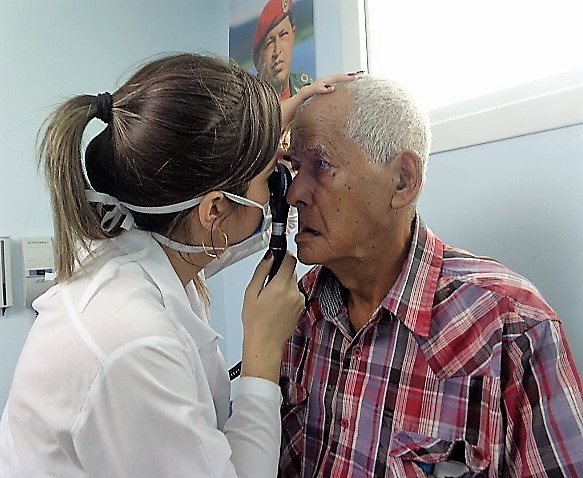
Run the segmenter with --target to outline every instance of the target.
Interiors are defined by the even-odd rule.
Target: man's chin
[[[285,88],[288,77],[288,76],[281,73],[279,73],[271,78],[270,82],[273,87],[278,91],[281,91]]]
[[[319,263],[316,259],[313,254],[310,253],[310,251],[302,250],[299,246],[297,249],[297,257],[298,261],[307,266],[310,266],[315,265]]]

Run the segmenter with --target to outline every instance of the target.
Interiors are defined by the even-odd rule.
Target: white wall
[[[583,125],[577,125],[433,155],[429,159],[426,184],[419,202],[419,210],[427,225],[445,241],[480,255],[493,257],[531,280],[562,319],[579,371],[583,374],[583,323],[580,318],[583,307],[583,166]]]
[[[41,123],[54,105],[72,95],[82,93],[96,94],[106,90],[112,91],[145,59],[159,53],[181,51],[213,52],[223,56],[228,55],[228,0],[174,0],[168,1],[122,0],[54,0],[49,2],[29,0],[0,0],[0,205],[0,236],[11,236],[15,306],[7,310],[6,315],[0,318],[0,411],[4,407],[17,358],[28,331],[34,319],[32,311],[24,308],[20,278],[22,270],[20,242],[21,237],[53,235],[47,193],[34,165],[36,133]]]

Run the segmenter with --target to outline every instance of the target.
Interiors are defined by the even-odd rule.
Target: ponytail
[[[50,195],[53,214],[56,249],[56,269],[58,281],[64,281],[71,277],[76,266],[80,261],[80,246],[89,252],[90,242],[108,237],[102,229],[97,215],[85,195],[86,183],[82,163],[81,149],[84,130],[89,121],[95,117],[97,111],[95,96],[81,95],[69,100],[56,109],[46,121],[44,134],[40,143],[38,165],[44,172]]]
[[[65,102],[47,119],[39,146],[39,167],[44,169],[52,205],[56,244],[56,271],[59,282],[69,279],[95,248],[94,242],[123,234],[123,224],[106,222],[120,219],[110,205],[89,202],[84,191],[90,188],[123,202],[139,206],[164,206],[183,202],[215,190],[223,190],[233,194],[245,195],[252,180],[270,164],[277,150],[280,130],[280,108],[277,95],[271,86],[241,69],[238,65],[209,56],[185,53],[159,58],[142,67],[111,95],[105,92],[97,96],[79,95]],[[172,237],[190,237],[188,212],[156,215],[136,212],[132,214],[136,228]],[[81,149],[85,127],[95,117],[109,125],[87,145],[84,158]]]

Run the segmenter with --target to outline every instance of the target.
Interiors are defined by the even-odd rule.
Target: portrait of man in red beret
[[[279,94],[281,99],[286,99],[296,94],[299,89],[312,81],[314,67],[309,71],[292,72],[292,60],[298,57],[294,48],[297,44],[298,34],[293,8],[297,8],[298,16],[302,21],[301,36],[303,40],[311,35],[313,44],[313,23],[312,0],[269,0],[264,3],[258,16],[254,19],[253,32],[250,48],[252,56],[253,65],[258,76],[270,83]],[[231,50],[231,56],[241,64],[236,53],[241,51],[240,38],[236,38],[240,32],[233,32],[232,25]],[[239,5],[245,4],[249,7],[257,2],[250,0],[238,0]],[[311,24],[306,25],[307,12],[310,16],[309,20]],[[303,52],[307,49],[303,46]]]

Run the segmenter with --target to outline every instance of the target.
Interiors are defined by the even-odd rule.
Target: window
[[[545,2],[533,2],[522,0],[494,0],[479,2],[461,0],[390,2],[383,0],[364,0],[368,72],[391,77],[412,89],[422,104],[429,109],[434,136],[433,153],[583,122],[583,30],[580,26],[579,0],[557,0]]]

